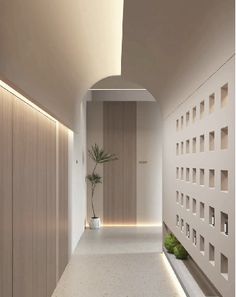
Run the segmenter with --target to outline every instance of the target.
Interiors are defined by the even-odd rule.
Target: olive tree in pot
[[[111,154],[106,152],[96,144],[94,144],[88,152],[88,154],[91,159],[94,163],[94,167],[91,174],[86,175],[86,180],[89,185],[91,189],[91,204],[93,216],[91,218],[89,223],[90,229],[99,229],[101,224],[101,220],[100,219],[96,214],[94,206],[94,198],[95,190],[98,184],[102,184],[102,176],[101,176],[97,173],[96,172],[97,166],[100,164],[104,164],[118,159],[116,155],[115,154]]]

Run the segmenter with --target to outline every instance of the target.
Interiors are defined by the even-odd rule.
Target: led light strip
[[[165,266],[172,282],[174,286],[175,287],[178,294],[178,297],[187,297],[187,296],[184,291],[176,275],[164,253],[161,253],[161,256],[163,263]]]
[[[11,93],[19,99],[23,101],[27,104],[29,105],[38,111],[43,114],[50,119],[56,122],[58,122],[57,120],[45,111],[28,99],[22,95],[14,89],[1,80],[0,81],[0,87],[4,88],[7,91]]]

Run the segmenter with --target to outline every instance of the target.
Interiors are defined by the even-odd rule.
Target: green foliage
[[[174,248],[178,243],[179,245],[179,242],[175,236],[171,233],[167,235],[166,236],[164,241],[164,245],[168,252],[173,254],[174,252]]]
[[[92,173],[87,175],[86,177],[86,181],[89,182],[91,189],[91,204],[93,213],[93,217],[95,218],[97,217],[95,213],[93,200],[94,196],[94,193],[97,185],[102,183],[102,177],[98,174],[95,172],[98,164],[102,164],[117,160],[118,159],[116,155],[107,153],[101,148],[96,144],[94,144],[88,152],[89,156],[94,162],[95,163],[94,166]]]
[[[174,247],[174,254],[178,260],[179,259],[183,260],[187,259],[188,255],[188,253],[183,246],[180,243],[178,244]]]
[[[92,160],[97,164],[101,164],[116,160],[118,159],[116,155],[115,154],[111,154],[107,153],[101,148],[96,144],[92,146],[90,150],[88,150],[89,155]]]

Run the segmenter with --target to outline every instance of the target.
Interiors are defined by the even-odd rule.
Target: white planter
[[[101,225],[101,221],[100,218],[91,218],[89,224],[90,229],[100,229]]]

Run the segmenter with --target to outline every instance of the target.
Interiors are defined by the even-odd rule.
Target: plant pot
[[[90,220],[89,225],[90,229],[100,229],[101,225],[101,221],[99,217],[92,217]]]

